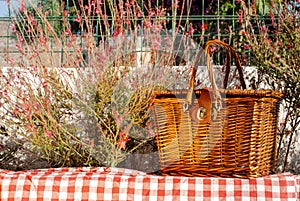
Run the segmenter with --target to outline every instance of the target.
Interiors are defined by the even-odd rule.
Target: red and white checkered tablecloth
[[[172,201],[181,200],[185,201],[189,200],[222,200],[226,201],[235,200],[257,200],[261,201],[268,200],[272,201],[281,200],[300,200],[300,177],[288,173],[260,178],[252,179],[218,178],[206,177],[187,177],[165,176],[150,175],[142,172],[132,170],[115,168],[68,168],[46,169],[24,171],[16,172],[5,170],[0,170],[0,198],[2,201],[19,200],[44,200],[62,201],[71,200],[84,200],[88,201],[99,200],[120,200],[124,201],[131,200],[168,200]]]
[[[296,176],[296,180],[297,192],[298,196],[297,197],[299,201],[300,199],[300,174],[297,178]]]

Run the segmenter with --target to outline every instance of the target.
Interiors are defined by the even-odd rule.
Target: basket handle
[[[221,97],[216,83],[213,74],[213,72],[211,60],[209,49],[211,45],[216,45],[225,48],[226,52],[227,60],[226,64],[225,77],[223,82],[225,90],[227,87],[230,70],[231,64],[231,59],[233,55],[234,57],[236,62],[236,66],[239,74],[239,78],[243,89],[246,89],[246,85],[244,79],[241,63],[237,54],[233,48],[228,44],[224,42],[217,40],[208,40],[206,44],[205,50],[206,56],[206,61],[209,78],[212,85],[213,90],[215,98],[220,99]],[[191,78],[189,84],[189,88],[186,99],[186,105],[190,105],[192,101],[192,95],[194,88],[195,79],[201,56],[202,52],[198,51],[193,68]]]

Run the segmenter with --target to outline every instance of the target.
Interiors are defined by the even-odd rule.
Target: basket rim
[[[267,97],[281,99],[284,97],[283,93],[277,90],[265,89],[260,89],[256,90],[252,89],[219,89],[220,94],[225,95],[235,96],[252,97],[260,97],[258,98]],[[188,93],[188,89],[177,89],[173,90],[156,90],[154,93],[156,97],[172,95],[183,95]],[[208,89],[204,88],[206,89],[194,89],[194,93],[197,95],[200,95],[202,90],[208,90],[212,92],[214,90],[212,89]]]

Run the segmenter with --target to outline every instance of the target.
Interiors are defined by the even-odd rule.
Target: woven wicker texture
[[[156,136],[159,152],[161,170],[162,174],[193,176],[210,176],[233,177],[250,178],[269,175],[275,166],[277,157],[276,146],[279,102],[282,96],[281,92],[268,90],[224,89],[217,89],[216,85],[212,84],[213,89],[204,89],[194,90],[193,86],[196,73],[193,71],[190,83],[190,89],[174,91],[163,91],[157,92],[154,102],[153,112],[157,135]],[[208,45],[218,45],[226,49],[228,57],[234,56],[240,73],[240,78],[243,88],[245,88],[241,67],[236,54],[232,48],[227,44],[216,40],[207,42],[206,54],[208,54],[208,58],[207,62],[210,61]],[[207,67],[210,72],[210,81],[214,82],[212,74],[211,63]],[[225,88],[228,80],[224,80]],[[229,73],[229,66],[227,70]]]

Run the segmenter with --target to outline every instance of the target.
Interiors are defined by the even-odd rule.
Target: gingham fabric
[[[297,190],[298,196],[298,200],[300,200],[300,174],[296,179]]]
[[[77,200],[93,201],[98,200],[120,200],[124,201],[131,200],[135,200],[139,201],[144,200],[158,200],[173,201],[180,200],[184,201],[197,200],[222,200],[226,201],[235,200],[259,200],[257,201],[295,200],[300,199],[299,192],[300,178],[291,174],[286,174],[274,175],[261,178],[251,179],[218,178],[204,177],[187,177],[165,176],[150,175],[142,172],[127,169],[109,168],[101,168],[68,168],[48,169],[24,171],[16,172],[4,170],[0,170],[0,197],[2,201],[19,200],[25,201],[28,200],[39,200],[43,201],[50,200],[56,201]]]

